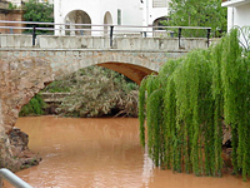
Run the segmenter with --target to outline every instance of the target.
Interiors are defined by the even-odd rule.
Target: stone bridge
[[[102,66],[113,70],[125,75],[139,84],[142,79],[147,75],[153,72],[158,72],[162,64],[167,63],[168,59],[178,58],[190,50],[197,48],[207,48],[207,39],[182,39],[179,44],[179,40],[174,38],[147,38],[119,37],[115,39],[110,47],[110,39],[103,37],[63,36],[37,36],[35,47],[32,42],[32,36],[28,35],[0,35],[0,127],[4,127],[6,133],[10,132],[18,117],[19,112],[23,105],[27,104],[31,98],[48,84],[65,75],[70,74],[86,67],[94,65]]]
[[[161,65],[165,63],[170,59],[177,58],[181,56],[190,50],[197,48],[207,48],[207,39],[183,39],[179,42],[177,38],[149,38],[117,37],[112,41],[113,45],[110,45],[110,39],[103,37],[63,36],[37,36],[35,47],[33,44],[31,35],[0,35],[0,125],[5,127],[6,134],[11,130],[15,123],[21,107],[27,103],[40,89],[44,88],[44,84],[49,83],[65,75],[72,73],[89,66],[96,65],[102,66],[116,71],[128,77],[138,83],[147,75],[159,71]]]
[[[63,76],[92,65],[99,65],[116,71],[123,74],[138,83],[147,75],[159,71],[160,67],[170,59],[177,58],[181,56],[190,50],[197,48],[207,48],[207,39],[183,39],[180,41],[174,38],[143,38],[121,37],[115,38],[110,46],[110,39],[103,37],[89,37],[77,36],[73,37],[67,36],[38,36],[33,46],[32,36],[28,35],[0,35],[0,138],[7,137],[1,141],[5,142],[5,147],[7,147],[8,139],[7,135],[11,132],[19,115],[22,106],[28,103],[31,98],[48,84]]]

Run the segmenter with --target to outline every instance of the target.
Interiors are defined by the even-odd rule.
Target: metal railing
[[[27,183],[21,179],[9,170],[7,169],[2,168],[4,169],[0,169],[0,188],[2,188],[2,183],[1,179],[5,179],[6,180],[15,187],[18,188],[34,188]]]
[[[95,36],[94,33],[98,33],[98,36],[108,36],[110,39],[110,46],[113,47],[113,42],[114,36],[121,35],[139,35],[145,38],[150,37],[154,37],[157,32],[162,34],[164,30],[166,34],[170,34],[172,38],[175,32],[178,37],[179,41],[179,47],[181,47],[181,39],[183,30],[206,30],[207,32],[206,37],[208,46],[209,46],[211,27],[204,27],[182,26],[150,26],[122,25],[118,25],[102,24],[104,25],[86,24],[57,23],[41,22],[19,21],[12,21],[0,20],[0,24],[5,24],[5,26],[0,25],[0,29],[23,30],[27,30],[32,31],[33,40],[33,44],[35,47],[35,42],[37,34],[37,31],[50,31],[63,33],[59,35],[66,35],[65,33],[69,31],[69,32],[73,32],[74,37],[77,31],[81,33],[78,35],[84,35],[84,33],[89,32],[91,36]],[[26,25],[24,26],[13,26],[13,24]],[[48,26],[50,27],[43,27]]]

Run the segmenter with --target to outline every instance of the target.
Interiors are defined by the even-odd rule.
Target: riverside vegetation
[[[244,181],[250,174],[250,101],[250,56],[249,49],[240,47],[238,37],[239,31],[235,29],[231,33],[227,35],[217,44],[206,50],[196,50],[179,59],[168,61],[161,69],[158,75],[150,75],[141,83],[139,97],[139,111],[141,142],[145,147],[145,128],[144,124],[146,118],[147,130],[147,145],[150,155],[156,166],[160,166],[178,172],[193,173],[198,176],[204,175],[211,176],[221,176],[223,166],[222,151],[223,125],[231,130],[232,140],[232,152],[231,154],[234,174],[242,174]]]
[[[45,88],[42,92],[57,93],[61,93],[65,92],[70,94],[69,96],[64,98],[62,102],[57,108],[56,110],[58,114],[69,117],[101,117],[109,115],[118,116],[136,117],[138,114],[138,94],[139,86],[124,76],[114,71],[98,66],[93,66],[88,68],[80,70],[77,72],[52,83]],[[40,95],[36,95],[26,106],[24,106],[20,113],[21,116],[34,115],[42,115],[46,106]]]

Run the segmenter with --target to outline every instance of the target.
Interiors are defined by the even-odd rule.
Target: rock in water
[[[9,135],[5,134],[5,133],[4,129],[0,129],[0,151],[1,149],[0,158],[0,168],[7,168],[14,172],[15,172],[21,169],[27,168],[31,166],[37,165],[41,160],[42,159],[35,154],[30,151],[28,147],[29,138],[27,134],[20,131],[22,130],[15,128],[11,130]]]

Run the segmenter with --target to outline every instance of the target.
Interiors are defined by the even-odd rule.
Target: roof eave
[[[248,4],[250,4],[250,0],[237,0],[233,1],[229,1],[225,2],[222,3],[222,7],[235,7],[242,6]]]

